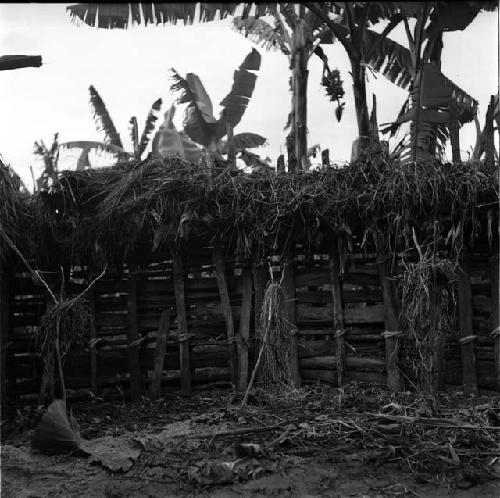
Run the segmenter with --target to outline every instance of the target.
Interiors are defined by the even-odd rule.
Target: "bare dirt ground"
[[[73,404],[71,408],[78,423],[87,453],[48,456],[30,448],[31,432],[39,422],[43,410],[27,408],[14,410],[2,422],[2,497],[195,497],[210,496],[223,498],[284,496],[307,497],[383,497],[406,496],[435,497],[500,497],[500,459],[500,395],[470,399],[455,391],[431,398],[409,394],[394,395],[380,389],[350,385],[342,389],[319,386],[308,387],[287,395],[270,395],[258,390],[251,395],[247,406],[240,410],[240,399],[228,391],[205,391],[187,399],[173,394],[155,402],[145,399],[139,404],[108,403],[98,399]]]

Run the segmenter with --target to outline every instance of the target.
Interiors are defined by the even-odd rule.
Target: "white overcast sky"
[[[90,113],[88,87],[92,83],[102,96],[126,147],[129,143],[128,122],[131,116],[136,115],[141,127],[153,101],[162,96],[164,112],[175,98],[169,92],[169,68],[173,67],[182,75],[191,71],[199,75],[213,101],[216,117],[220,109],[218,104],[231,88],[233,73],[254,45],[232,29],[229,20],[191,26],[167,26],[135,27],[128,30],[106,30],[74,25],[65,9],[67,4],[0,4],[0,46],[2,55],[15,54],[42,55],[43,67],[0,72],[0,154],[19,173],[27,185],[31,185],[30,164],[34,167],[36,177],[40,172],[40,165],[33,157],[33,141],[42,139],[49,145],[55,132],[60,132],[60,141],[104,139],[96,130]],[[479,101],[479,118],[482,126],[490,95],[498,90],[498,13],[481,13],[465,31],[445,34],[442,69],[444,74]],[[346,108],[340,124],[334,117],[334,104],[329,101],[320,85],[322,64],[315,56],[310,60],[308,127],[310,145],[317,144],[330,149],[330,159],[341,162],[349,160],[352,142],[357,132],[348,59],[340,43],[325,47],[331,66],[339,68],[344,81]],[[289,72],[287,58],[280,53],[261,50],[262,62],[253,99],[236,132],[255,132],[267,137],[270,146],[254,151],[275,161],[280,152],[285,150],[285,125],[290,106],[288,87]],[[377,95],[379,124],[394,120],[407,94],[380,76],[376,79],[370,76],[368,87],[369,103],[372,91]],[[464,159],[475,142],[475,124],[467,124],[461,131],[461,147]],[[392,38],[406,45],[406,38],[402,27],[391,34]],[[175,119],[180,128],[182,117],[179,112]]]

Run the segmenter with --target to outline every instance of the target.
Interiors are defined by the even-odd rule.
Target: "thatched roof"
[[[19,219],[25,211],[25,205],[22,200],[23,196],[20,190],[21,183],[19,177],[7,166],[0,160],[0,259],[4,259],[8,253],[8,240],[16,241],[19,233]]]
[[[168,242],[180,243],[195,238],[210,244],[220,243],[244,257],[266,254],[292,240],[318,249],[332,231],[351,242],[370,244],[375,231],[381,232],[390,249],[413,247],[412,234],[414,229],[420,244],[430,243],[436,234],[441,237],[444,249],[461,249],[462,243],[473,244],[477,234],[487,235],[498,212],[498,185],[495,172],[487,170],[484,163],[402,165],[381,159],[353,163],[341,169],[329,168],[297,174],[265,172],[249,174],[220,166],[214,169],[211,188],[207,170],[173,157],[85,171],[64,171],[50,193],[38,193],[29,203],[36,219],[37,231],[31,226],[30,233],[45,244],[54,244],[58,251],[85,254],[97,254],[110,261],[123,261],[140,246],[154,252]]]

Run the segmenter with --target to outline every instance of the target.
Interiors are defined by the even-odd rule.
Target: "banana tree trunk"
[[[291,131],[294,135],[294,152],[297,168],[297,170],[302,170],[307,168],[307,103],[308,63],[311,41],[307,32],[307,26],[303,20],[299,20],[293,30],[291,47],[292,47],[291,63],[292,75],[292,129]]]
[[[357,159],[362,151],[370,142],[370,123],[367,102],[365,72],[366,72],[365,67],[361,65],[361,61],[357,59],[351,59],[351,63],[355,104],[356,113],[358,128],[358,138],[354,145],[351,160]]]
[[[295,156],[297,160],[297,164],[298,170],[302,170],[307,169],[307,91],[308,75],[307,62],[308,56],[305,47],[298,49],[294,56],[294,66],[293,70],[294,86],[294,99],[295,141]]]

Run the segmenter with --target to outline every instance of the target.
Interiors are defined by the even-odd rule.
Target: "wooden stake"
[[[329,260],[330,278],[332,297],[333,319],[333,328],[335,332],[337,372],[338,378],[338,385],[341,386],[344,384],[346,371],[346,356],[344,336],[345,332],[344,325],[344,315],[342,299],[342,283],[340,279],[340,261],[338,249],[338,238],[334,236],[330,244],[330,256]]]
[[[7,276],[2,259],[1,248],[0,249],[0,336],[1,358],[1,370],[0,374],[1,378],[1,384],[0,388],[1,392],[1,405],[5,407],[6,399],[6,366],[8,341],[9,327],[9,301],[7,291],[8,287]]]
[[[127,310],[128,332],[127,336],[128,342],[128,359],[130,378],[130,384],[131,400],[134,402],[139,401],[141,396],[141,374],[139,352],[139,345],[137,342],[139,338],[137,314],[137,278],[135,272],[129,267],[127,303]]]
[[[177,314],[179,342],[180,360],[181,388],[184,393],[189,394],[191,391],[191,384],[190,361],[188,329],[187,324],[187,316],[184,283],[184,273],[182,257],[180,250],[171,244],[171,253],[173,264],[173,270],[174,286]]]
[[[460,337],[459,341],[461,352],[464,390],[465,394],[477,395],[478,391],[476,361],[474,347],[474,340],[472,318],[472,296],[470,280],[468,273],[468,266],[465,260],[457,272],[458,308]]]
[[[499,290],[499,270],[500,272],[499,264],[498,243],[496,244],[497,250],[490,258],[491,289],[492,303],[492,330],[491,335],[494,341],[495,372],[496,384],[497,389],[500,390],[500,322],[499,303],[500,299]]]
[[[492,167],[494,163],[494,155],[495,151],[494,140],[494,126],[495,104],[495,97],[493,94],[490,98],[490,103],[488,107],[486,117],[484,130],[485,136],[485,158],[486,164]]]
[[[454,100],[453,96],[449,104],[449,120],[450,138],[452,149],[452,160],[454,163],[461,162],[460,150],[459,131],[459,125],[457,113],[457,108],[455,98]]]
[[[213,258],[218,286],[226,327],[228,359],[231,383],[237,386],[237,350],[235,341],[234,324],[227,283],[224,267],[224,259],[222,249],[219,247],[214,247],[213,252]]]
[[[285,172],[285,158],[283,154],[282,154],[278,157],[277,162],[277,172]]]
[[[263,335],[259,334],[261,321],[261,314],[265,290],[266,282],[267,278],[266,277],[267,273],[263,265],[259,264],[254,264],[252,270],[254,293],[254,326],[255,332],[254,337]],[[257,347],[253,352],[254,362],[258,355]]]
[[[238,343],[239,349],[239,366],[238,387],[240,391],[246,390],[248,378],[248,352],[249,334],[252,304],[252,274],[250,269],[244,269],[242,275],[242,298],[240,318],[239,329],[239,339]]]
[[[285,298],[284,308],[287,321],[291,330],[291,373],[293,382],[296,387],[300,387],[301,383],[298,356],[298,341],[296,319],[296,294],[295,271],[293,260],[293,253],[291,250],[283,262],[282,288]]]
[[[390,262],[389,255],[385,253],[384,244],[379,236],[378,243],[379,258],[377,263],[380,283],[383,294],[385,331],[384,331],[386,363],[387,385],[390,390],[396,392],[401,390],[401,385],[400,372],[398,367],[399,345],[399,331],[397,331],[399,308],[396,291],[394,283],[390,277]]]
[[[90,376],[91,390],[95,396],[97,393],[97,365],[96,342],[97,338],[96,327],[96,293],[95,288],[90,290],[89,300],[89,304],[91,316],[90,335],[90,345],[89,349],[90,361]]]
[[[329,151],[329,149],[326,149],[321,152],[322,164],[325,167],[330,166]]]
[[[233,131],[233,127],[228,123],[226,124],[227,138],[227,158],[228,162],[232,167],[236,167],[236,150],[234,146],[234,142],[233,140],[234,136]]]
[[[154,368],[150,388],[151,396],[158,399],[161,395],[161,382],[164,365],[168,335],[169,335],[171,314],[170,308],[162,310],[156,341],[154,360]]]

